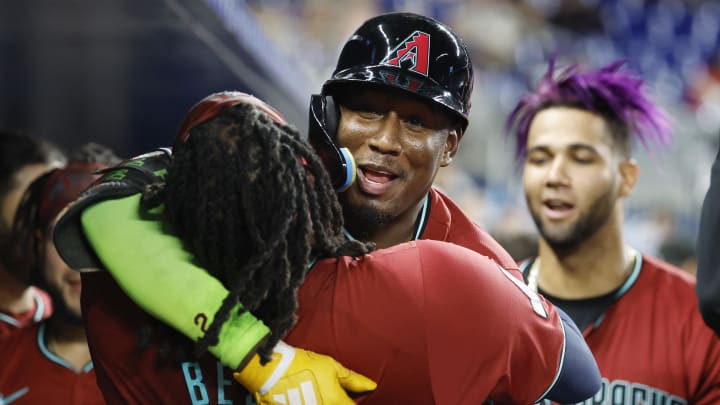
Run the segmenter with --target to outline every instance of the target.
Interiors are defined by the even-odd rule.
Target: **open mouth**
[[[362,165],[358,167],[358,184],[360,189],[365,193],[372,195],[380,195],[384,193],[392,186],[394,182],[399,176],[383,168]]]
[[[562,219],[570,215],[574,208],[574,204],[562,200],[556,199],[548,199],[543,201],[543,205],[545,214],[549,219]]]

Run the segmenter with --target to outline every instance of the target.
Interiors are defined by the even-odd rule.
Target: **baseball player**
[[[342,48],[333,74],[324,84],[320,94],[311,97],[309,139],[324,161],[338,190],[345,220],[346,234],[350,237],[374,242],[380,249],[412,240],[428,239],[452,242],[476,251],[495,260],[520,279],[521,275],[514,260],[493,238],[476,224],[450,199],[432,186],[437,171],[451,163],[467,127],[474,79],[472,63],[463,40],[446,25],[427,17],[411,13],[390,13],[368,19],[352,34]],[[353,157],[357,168],[357,182],[350,183],[353,164],[347,164]]]
[[[83,190],[99,177],[96,173],[103,165],[81,161],[71,161],[67,166],[53,170],[39,177],[30,184],[18,208],[13,230],[22,260],[16,260],[17,270],[22,270],[28,280],[43,288],[52,298],[54,311],[51,317],[39,323],[17,330],[0,341],[0,358],[2,362],[0,369],[0,404],[105,404],[97,384],[80,312],[80,295],[81,291],[80,274],[69,268],[62,260],[55,249],[51,236],[52,223],[57,214]]]
[[[568,313],[580,328],[599,365],[603,379],[602,388],[584,404],[720,404],[720,341],[703,322],[693,294],[695,282],[691,277],[669,264],[637,251],[625,243],[623,236],[623,204],[635,186],[640,171],[631,153],[631,143],[639,142],[647,146],[668,143],[670,136],[666,115],[644,94],[641,79],[621,69],[623,63],[615,63],[596,70],[584,70],[576,65],[557,71],[552,60],[547,72],[534,91],[523,97],[509,118],[508,124],[514,124],[518,158],[523,162],[523,181],[528,207],[540,234],[539,255],[524,262],[521,266],[531,287]]]
[[[40,321],[50,316],[52,307],[49,296],[43,291],[31,286],[17,274],[14,274],[14,267],[11,259],[15,245],[15,238],[11,231],[14,214],[26,187],[38,176],[64,163],[65,158],[61,152],[46,142],[24,135],[7,132],[1,132],[0,137],[0,205],[1,212],[0,223],[0,337],[5,336],[13,331]]]
[[[114,258],[139,259],[132,272],[123,270],[113,274],[118,283],[145,311],[141,310],[120,291],[113,281],[107,289],[101,282],[111,280],[105,275],[86,274],[91,284],[84,289],[85,321],[97,311],[106,312],[104,304],[86,304],[98,297],[105,303],[112,302],[113,292],[120,297],[110,306],[122,316],[92,322],[93,326],[88,328],[94,358],[97,366],[99,383],[109,402],[198,402],[223,403],[225,398],[245,398],[248,394],[232,381],[232,370],[257,370],[257,375],[239,381],[262,403],[270,403],[275,392],[298,386],[293,376],[301,371],[310,369],[313,374],[314,389],[324,389],[315,393],[322,401],[339,404],[351,402],[345,391],[362,392],[375,389],[375,382],[348,370],[331,358],[284,346],[282,351],[275,351],[271,363],[262,367],[257,360],[249,366],[245,367],[252,354],[269,339],[269,328],[246,311],[230,322],[214,322],[220,312],[235,312],[243,306],[226,300],[227,292],[217,281],[198,285],[197,294],[186,288],[209,277],[200,269],[201,279],[181,269],[195,270],[176,237],[164,235],[161,222],[135,221],[122,216],[114,216],[120,221],[112,226],[113,232],[103,232],[102,240],[108,242],[115,237],[134,239],[145,252],[132,248],[133,255],[113,254]],[[140,193],[149,182],[158,181],[167,171],[169,163],[169,150],[161,150],[125,162],[112,170],[61,217],[55,228],[55,240],[62,257],[75,269],[93,271],[104,265],[96,257],[103,249],[94,252],[88,249],[86,238],[81,232],[78,215],[85,206],[110,198]],[[144,334],[159,327],[153,316],[172,326],[204,347],[198,352],[204,352],[210,342],[219,336],[234,336],[208,348],[220,361],[209,357],[197,364],[196,356],[181,352],[177,363],[182,363],[183,382],[189,388],[179,392],[173,384],[168,395],[157,391],[157,380],[138,373],[134,377],[122,376],[122,367],[118,364],[105,365],[108,357],[96,353],[99,342],[114,341],[112,354],[137,351],[137,339],[117,339],[105,333],[136,336],[139,330]],[[283,117],[271,107],[253,96],[237,92],[222,92],[207,97],[190,110],[181,126],[176,143],[183,144],[191,129],[217,115],[223,109],[242,104],[255,105],[280,125],[286,125]],[[166,360],[168,343],[163,341],[142,353],[148,361],[143,362],[134,354],[121,359],[134,358],[138,366],[148,366],[159,380],[165,375],[177,377],[177,364],[170,363],[170,368],[157,367],[155,355]],[[166,285],[155,277],[154,267],[164,271],[168,265],[179,272],[170,276],[171,285]],[[203,375],[214,384],[218,380],[217,389],[194,388],[194,382],[203,380]],[[107,249],[117,253],[122,243]],[[189,293],[194,295],[190,300],[181,299]],[[275,371],[263,376],[268,369]],[[191,343],[181,338],[186,346]]]
[[[497,403],[532,403],[554,391],[558,398],[586,398],[600,386],[595,365],[577,330],[561,320],[556,310],[495,262],[463,247],[435,241],[419,241],[367,254],[371,246],[344,237],[340,210],[327,174],[320,166],[320,161],[292,128],[274,121],[253,105],[235,103],[188,126],[190,132],[175,146],[166,180],[149,186],[143,196],[149,208],[163,202],[164,218],[194,256],[175,257],[179,246],[158,245],[157,211],[138,212],[139,195],[121,196],[129,184],[126,176],[134,166],[147,178],[158,172],[147,159],[162,159],[164,155],[147,156],[108,175],[94,202],[81,213],[85,237],[111,273],[84,273],[83,311],[102,390],[117,401],[210,402],[232,399],[231,377],[207,357],[157,365],[163,333],[145,334],[146,350],[138,350],[136,341],[116,337],[137,335],[138,324],[154,324],[116,284],[134,296],[142,289],[179,297],[183,294],[209,296],[200,279],[183,275],[180,287],[172,276],[193,271],[205,274],[192,263],[201,264],[227,288],[218,296],[225,298],[218,313],[195,312],[194,322],[227,319],[220,333],[221,342],[246,334],[231,330],[248,312],[222,312],[225,302],[235,307],[239,300],[268,326],[274,338],[282,336],[293,326],[288,343],[331,353],[379,382],[378,388],[363,399],[365,403],[478,403],[488,399]],[[313,372],[303,371],[293,376],[300,386],[271,396],[273,403],[311,402]],[[265,373],[253,362],[233,377],[247,387],[252,380],[272,387],[275,364]],[[146,229],[141,248],[128,255],[111,252],[128,234],[143,235],[132,227]],[[128,284],[127,272],[145,273],[153,283],[144,287]],[[261,352],[272,346],[274,356],[286,356],[290,348],[270,338]],[[459,322],[456,314],[472,311],[471,322]],[[108,232],[120,223],[128,226],[119,232]],[[175,301],[177,312],[185,312],[185,304]],[[106,229],[95,234],[89,224]],[[201,101],[196,110],[211,110]]]

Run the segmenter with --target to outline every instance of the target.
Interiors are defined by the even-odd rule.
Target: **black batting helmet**
[[[473,70],[466,46],[462,40],[447,26],[433,19],[413,13],[389,13],[369,19],[353,34],[343,47],[333,75],[323,86],[322,94],[332,94],[338,84],[364,82],[390,86],[413,93],[432,102],[439,104],[459,116],[466,125],[470,106],[470,98],[473,86]]]

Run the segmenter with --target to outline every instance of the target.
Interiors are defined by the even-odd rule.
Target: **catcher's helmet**
[[[433,19],[413,13],[388,13],[369,19],[349,38],[342,50],[332,77],[324,83],[321,95],[312,95],[310,109],[309,138],[314,147],[321,149],[329,144],[334,144],[338,110],[332,107],[332,96],[342,91],[342,85],[354,83],[393,87],[408,92],[442,107],[451,114],[459,118],[463,131],[467,127],[473,81],[473,69],[466,45],[449,27]],[[338,160],[343,157],[335,154]]]

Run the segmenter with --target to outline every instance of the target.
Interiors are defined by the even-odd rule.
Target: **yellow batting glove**
[[[260,364],[259,356],[255,355],[245,368],[239,372],[234,373],[234,379],[251,392],[259,405],[279,404],[286,405],[316,405],[355,404],[345,391],[360,393],[374,390],[377,386],[375,382],[344,367],[332,357],[293,347],[280,341],[273,351],[271,360],[264,366]]]

